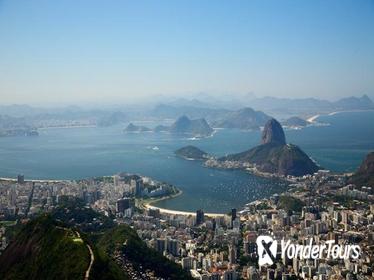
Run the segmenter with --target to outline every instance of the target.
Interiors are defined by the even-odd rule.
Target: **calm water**
[[[199,162],[187,161],[177,158],[173,154],[174,150],[188,144],[195,145],[215,155],[221,155],[242,151],[254,146],[259,142],[260,132],[247,132],[235,130],[219,130],[213,137],[200,140],[191,140],[164,134],[145,133],[141,134],[122,134],[122,127],[106,128],[82,128],[41,130],[39,137],[22,137],[0,138],[0,177],[14,177],[20,173],[25,174],[26,178],[40,178],[73,179],[113,174],[122,171],[142,174],[174,184],[183,190],[183,195],[171,200],[160,202],[159,206],[173,209],[193,211],[202,207],[205,211],[223,213],[227,212],[233,207],[240,207],[246,202],[283,190],[279,182],[256,177],[239,171],[227,171],[204,168]],[[286,131],[288,142],[297,144],[324,167],[336,171],[351,171],[355,170],[367,152],[374,149],[374,112],[361,112],[359,113],[344,113],[321,117],[321,121],[328,122],[331,126],[321,127],[311,127],[301,130]]]

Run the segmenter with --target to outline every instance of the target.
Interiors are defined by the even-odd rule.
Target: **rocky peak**
[[[358,173],[362,173],[370,175],[374,175],[374,152],[372,152],[368,154],[362,163],[359,168]]]
[[[265,125],[262,135],[261,144],[274,143],[282,144],[286,144],[285,134],[281,125],[278,121],[274,119],[270,119]]]
[[[185,127],[189,125],[191,121],[190,120],[187,116],[184,115],[180,117],[175,121],[174,126],[177,127]]]
[[[349,180],[349,182],[354,184],[359,187],[363,186],[374,187],[374,152],[370,152],[365,158],[356,173],[354,173],[352,177]]]

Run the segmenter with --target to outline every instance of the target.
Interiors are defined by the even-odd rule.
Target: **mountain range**
[[[260,111],[256,111],[251,108],[247,107],[236,111],[230,112],[225,114],[219,119],[212,122],[212,127],[225,128],[250,129],[258,129],[266,123],[271,117]]]
[[[303,116],[310,116],[316,114],[324,114],[338,111],[361,110],[374,110],[374,104],[370,98],[366,95],[359,97],[349,97],[340,99],[336,101],[331,101],[313,98],[304,98],[298,99],[284,98],[270,97],[256,98],[249,101],[250,106],[257,109],[278,117]]]
[[[268,96],[257,98],[250,94],[245,96],[232,97],[231,100],[220,101],[219,97],[207,96],[198,97],[191,100],[184,98],[178,99],[171,102],[158,104],[150,114],[155,117],[169,117],[173,118],[182,113],[191,117],[206,118],[208,121],[213,123],[225,117],[242,108],[250,107],[257,111],[261,111],[276,118],[286,119],[293,116],[297,116],[306,118],[316,114],[325,114],[337,111],[362,110],[374,110],[374,103],[366,94],[359,97],[353,96],[332,101],[314,98],[281,98]]]
[[[153,129],[143,126],[137,126],[132,123],[129,124],[124,130],[125,133],[140,132],[148,132],[152,131],[157,132],[166,132],[174,134],[186,135],[196,137],[206,137],[212,135],[213,130],[210,126],[205,119],[191,119],[184,115],[176,120],[171,126],[163,126],[161,125],[157,126]]]
[[[295,115],[304,119],[317,114],[325,114],[338,111],[359,110],[374,110],[374,103],[367,94],[360,97],[351,96],[334,101],[312,98],[289,98],[265,97],[257,98],[253,94],[239,95],[216,95],[199,93],[196,98],[173,98],[169,96],[162,99],[155,99],[153,103],[146,102],[137,104],[117,104],[112,106],[99,104],[92,106],[38,107],[26,105],[6,105],[0,106],[0,116],[2,116],[2,124],[14,128],[20,124],[24,126],[35,128],[81,126],[110,126],[127,122],[131,119],[142,120],[155,120],[175,119],[184,114],[192,119],[204,119],[213,126],[220,127],[232,127],[242,129],[252,129],[264,125],[264,118],[270,115],[279,119],[286,119]],[[243,117],[249,122],[245,123],[240,121]]]

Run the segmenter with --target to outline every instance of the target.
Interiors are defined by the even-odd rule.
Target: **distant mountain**
[[[169,131],[169,127],[164,125],[159,125],[154,128],[154,132],[167,132]]]
[[[180,134],[192,136],[197,137],[206,137],[212,135],[214,130],[208,124],[205,119],[197,119],[191,120],[186,116],[182,116],[175,121],[171,126],[167,126],[161,125],[157,126],[153,129],[143,126],[137,126],[132,123],[128,124],[128,125],[124,130],[125,133],[152,132],[150,131],[157,132],[166,132],[174,134]]]
[[[292,127],[304,127],[311,123],[301,118],[297,117],[292,117],[290,118],[289,118],[283,122],[282,123],[283,126]]]
[[[127,120],[127,116],[125,113],[117,111],[118,112],[109,113],[105,114],[100,118],[98,118],[97,123],[98,126],[105,127],[110,126],[121,123],[125,122]]]
[[[334,102],[331,101],[313,98],[304,98],[300,99],[282,98],[270,97],[256,98],[249,101],[249,103],[252,107],[270,114],[283,117],[295,115],[304,116],[308,116],[319,113],[330,113],[336,111],[363,110],[374,109],[374,104],[370,98],[366,95],[361,96],[363,97],[352,97],[344,98]]]
[[[374,109],[374,104],[370,98],[366,95],[364,95],[360,97],[350,97],[341,99],[335,102],[333,102],[333,105],[336,110],[359,110]]]
[[[39,134],[37,128],[34,127],[30,125],[27,119],[28,118],[20,117],[13,117],[6,115],[0,115],[0,137],[13,136],[38,136]]]
[[[361,164],[359,168],[350,179],[350,183],[354,183],[358,186],[366,186],[374,188],[374,152],[370,152],[365,158]]]
[[[142,132],[148,132],[153,131],[149,128],[144,126],[137,126],[132,123],[129,123],[127,127],[124,130],[125,133],[129,133]]]
[[[250,129],[259,129],[259,127],[264,125],[271,117],[260,111],[256,111],[251,108],[248,107],[235,111],[225,114],[222,119],[217,121],[213,122],[213,127],[226,128]]]
[[[198,160],[205,160],[209,158],[209,154],[196,147],[189,145],[191,146],[186,146],[179,149],[175,151],[175,153],[176,155],[185,159]]]
[[[281,175],[285,175],[300,176],[308,174],[312,174],[320,168],[297,146],[286,143],[284,132],[279,122],[274,119],[270,119],[266,124],[262,134],[261,145],[244,152],[227,156],[219,159],[219,161],[234,161],[254,164],[259,171],[269,173],[273,173]]]
[[[205,103],[191,102],[186,103],[188,104],[181,104],[177,103],[169,104],[160,104],[155,107],[150,113],[151,116],[159,118],[171,118],[173,119],[179,116],[184,115],[188,116],[191,118],[205,118],[209,120],[213,120],[220,117],[230,111],[229,110],[208,107]]]
[[[168,130],[172,133],[179,134],[184,134],[191,135],[199,137],[203,137],[210,136],[213,132],[214,131],[209,125],[205,119],[198,119],[192,120],[190,119],[186,116],[182,116],[176,120],[171,126]]]

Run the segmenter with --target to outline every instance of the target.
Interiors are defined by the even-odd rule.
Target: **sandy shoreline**
[[[153,200],[154,201],[143,203],[144,210],[145,209],[159,209],[161,214],[162,213],[168,214],[183,215],[188,216],[192,215],[195,216],[196,214],[195,212],[183,211],[169,209],[158,207],[151,204],[156,202],[164,200],[171,199],[180,195],[184,192],[180,191],[178,193],[171,196],[169,196]],[[44,183],[55,183],[68,182],[73,180],[57,180],[47,179],[43,180],[39,179],[34,179],[36,180],[25,180],[25,182]],[[226,214],[214,213],[205,213],[206,216],[211,217],[222,217]],[[0,177],[0,181],[17,182],[17,179],[15,178]]]
[[[45,183],[53,183],[68,182],[73,180],[66,180],[48,179],[25,179],[25,182]],[[17,182],[17,178],[0,177],[0,181],[4,181]]]
[[[157,202],[174,198],[182,194],[184,192],[180,191],[178,193],[170,196],[159,198],[149,202],[145,201],[145,203],[142,203],[144,209],[157,209],[161,212],[160,213],[177,215],[192,216],[196,216],[195,212],[176,210],[168,209],[159,207],[152,205],[152,204]],[[212,217],[221,217],[225,216],[225,214],[217,213],[204,213],[205,216]]]
[[[315,115],[307,119],[308,122],[312,123],[316,122],[316,119],[322,115],[318,114],[316,115]]]
[[[177,215],[192,216],[196,216],[196,213],[194,212],[183,211],[167,209],[154,206],[148,203],[146,204],[144,204],[144,208],[147,209],[157,209],[161,212],[160,213]],[[212,217],[224,217],[225,215],[226,214],[216,213],[204,213],[205,216]]]
[[[342,113],[348,113],[353,112],[351,113],[358,112],[365,112],[374,111],[371,109],[367,109],[369,110],[354,110],[336,111],[328,113],[325,113],[317,114],[307,119],[307,121],[313,123],[317,121],[315,120],[321,116],[331,116]]]

